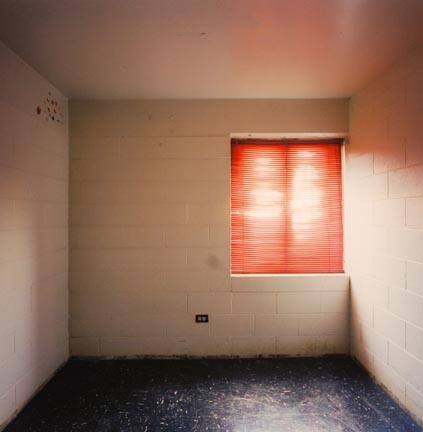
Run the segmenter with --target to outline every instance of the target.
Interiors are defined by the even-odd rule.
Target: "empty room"
[[[0,432],[423,432],[423,0],[0,0]]]

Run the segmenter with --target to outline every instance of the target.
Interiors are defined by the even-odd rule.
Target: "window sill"
[[[313,291],[347,291],[349,288],[349,276],[344,273],[330,273],[328,274],[242,274],[231,275],[231,291],[236,292],[290,292]]]

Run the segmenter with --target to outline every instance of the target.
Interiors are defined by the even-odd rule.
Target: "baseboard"
[[[126,356],[81,356],[75,355],[71,356],[69,360],[96,360],[100,361],[121,360],[196,360],[209,360],[213,359],[220,360],[249,359],[272,359],[303,358],[344,357],[351,357],[349,353],[324,353],[320,354],[307,354],[289,355],[291,354],[284,355],[280,354],[262,355],[240,356],[242,355],[205,355],[201,356],[189,355],[174,355],[170,356],[162,355],[148,355]]]

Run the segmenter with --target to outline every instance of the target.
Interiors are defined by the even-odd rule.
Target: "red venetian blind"
[[[331,273],[343,271],[342,184],[341,167],[341,148],[339,142],[310,142],[232,141],[231,158],[231,270],[233,274],[270,273]]]

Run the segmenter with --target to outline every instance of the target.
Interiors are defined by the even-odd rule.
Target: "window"
[[[231,274],[316,273],[337,273],[343,271],[342,186],[341,165],[341,146],[339,142],[253,141],[248,140],[244,141],[233,140],[231,150]]]

